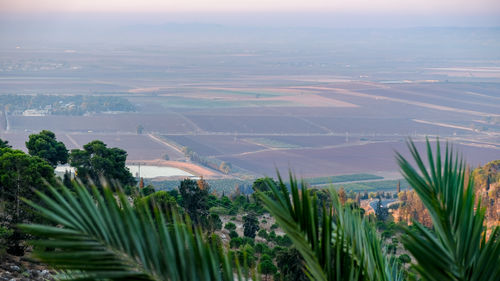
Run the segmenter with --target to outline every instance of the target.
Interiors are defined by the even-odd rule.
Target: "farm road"
[[[182,155],[184,155],[184,153],[177,147],[157,137],[152,134],[148,134],[148,138],[149,137],[154,141],[161,144],[166,146],[172,149],[173,149],[178,152]]]

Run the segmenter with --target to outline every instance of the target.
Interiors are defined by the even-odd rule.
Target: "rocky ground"
[[[35,281],[53,280],[55,279],[51,276],[55,273],[47,269],[47,267],[33,261],[25,257],[19,257],[7,255],[0,259],[0,281]]]

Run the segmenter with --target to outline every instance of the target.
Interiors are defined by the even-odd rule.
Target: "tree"
[[[291,174],[289,183],[285,184],[279,175],[279,185],[270,184],[270,188],[276,199],[270,198],[264,194],[259,194],[263,203],[303,257],[306,274],[313,280],[402,280],[402,269],[383,254],[380,240],[376,231],[371,223],[356,210],[341,204],[336,190],[332,188],[328,189],[330,203],[325,205],[318,213],[320,203],[316,195],[309,191],[306,182],[299,183]]]
[[[255,214],[251,212],[247,215],[243,217],[244,222],[243,226],[244,230],[244,236],[252,238],[255,238],[256,234],[260,227],[256,216]]]
[[[177,205],[175,198],[170,195],[167,191],[161,191],[155,192],[143,197],[138,198],[134,203],[135,208],[149,208],[150,212],[154,214],[156,210],[164,213],[167,212],[169,213],[178,206]]]
[[[203,180],[196,181],[189,179],[184,179],[180,184],[179,191],[183,200],[181,205],[186,211],[196,225],[201,225],[201,217],[207,217],[209,208],[208,204],[209,188],[208,184]]]
[[[204,239],[204,235],[174,210],[171,223],[165,224],[165,218],[160,214],[156,220],[150,212],[140,208],[135,210],[125,194],[119,191],[115,193],[108,189],[99,190],[94,186],[91,192],[88,187],[76,185],[73,193],[65,187],[58,188],[48,187],[51,196],[42,198],[44,207],[34,203],[30,203],[37,211],[47,216],[52,225],[25,224],[20,226],[23,230],[39,237],[34,248],[34,256],[46,264],[65,272],[71,272],[71,279],[100,280],[162,280],[181,281],[202,280],[241,281],[246,279],[234,265],[231,255],[217,249]]]
[[[488,230],[485,226],[485,211],[480,202],[475,199],[473,177],[466,173],[466,165],[452,149],[447,145],[445,151],[441,152],[441,146],[438,140],[434,151],[427,139],[427,164],[423,160],[413,141],[408,141],[408,147],[416,164],[416,169],[401,154],[397,153],[397,161],[404,177],[418,195],[430,214],[434,231],[431,231],[418,222],[414,221],[416,231],[406,230],[407,236],[403,236],[403,244],[418,263],[414,267],[424,280],[432,281],[445,280],[500,280],[500,269],[499,265],[500,249],[500,226],[495,226]]]
[[[260,259],[258,268],[261,274],[265,275],[265,280],[268,280],[268,276],[271,275],[275,274],[277,271],[277,269],[272,260],[267,254],[263,254]]]
[[[9,148],[13,147],[8,144],[9,142],[6,140],[4,140],[0,139],[0,149],[3,148]]]
[[[205,218],[203,220],[204,224],[203,228],[207,230],[210,233],[212,233],[217,230],[221,230],[222,228],[222,222],[218,214],[212,213],[207,217],[203,217]]]
[[[340,187],[339,191],[338,189],[338,194],[341,204],[345,204],[345,203],[347,200],[347,196],[344,188],[342,187]]]
[[[147,196],[152,194],[156,192],[154,186],[150,185],[148,185],[138,191],[144,196]]]
[[[270,191],[270,190],[267,183],[268,180],[273,180],[265,176],[265,178],[259,178],[254,181],[252,185],[252,188],[254,192],[263,192]]]
[[[42,130],[39,134],[31,134],[28,141],[26,142],[26,146],[30,155],[39,157],[46,160],[48,162],[55,168],[58,164],[63,164],[67,163],[68,159],[68,151],[65,146],[63,142],[57,141],[54,133],[50,131],[46,130]]]
[[[255,262],[255,252],[253,248],[250,244],[245,244],[239,252],[238,250],[238,257],[240,264],[241,264],[245,267],[246,267],[250,268],[254,266]]]
[[[65,187],[66,185],[66,187],[71,189],[72,185],[72,175],[70,171],[66,170],[63,177],[63,183]]]
[[[406,254],[403,254],[398,257],[399,260],[402,264],[406,264],[411,262],[411,260],[410,256]]]
[[[262,229],[258,231],[258,236],[263,238],[266,239],[268,238],[268,235],[265,229]]]
[[[226,229],[230,231],[232,230],[236,230],[236,225],[232,222],[227,222],[224,227]]]
[[[142,134],[144,130],[144,126],[142,125],[138,125],[136,129],[136,131],[138,135]]]
[[[276,183],[273,179],[268,177],[263,177],[265,178],[259,178],[254,181],[252,185],[252,188],[253,192],[252,197],[256,205],[259,207],[262,205],[260,200],[257,195],[257,192],[261,192],[264,193],[269,196],[272,197],[273,195],[268,186],[270,182],[276,184]]]
[[[54,171],[51,165],[44,160],[36,156],[30,156],[19,150],[15,150],[10,148],[2,148],[0,151],[0,177],[1,199],[2,203],[7,205],[3,208],[10,211],[6,213],[7,218],[4,218],[10,229],[15,229],[11,237],[10,244],[8,248],[8,252],[15,255],[22,255],[24,252],[24,247],[19,244],[24,238],[15,226],[17,224],[23,222],[32,222],[36,215],[22,202],[22,198],[34,200],[38,198],[33,191],[33,189],[42,187],[47,183],[55,183],[54,175]]]
[[[281,275],[281,280],[305,281],[309,280],[307,276],[304,271],[304,261],[299,251],[295,248],[290,248],[279,252],[276,257],[276,261]]]
[[[389,215],[388,208],[384,207],[383,206],[381,202],[381,201],[380,197],[379,200],[377,202],[376,209],[375,207],[375,212],[377,219],[377,220],[381,221],[385,221]]]
[[[231,237],[230,244],[230,248],[239,248],[242,244],[243,243],[241,238],[239,237]]]
[[[76,169],[76,173],[79,179],[86,183],[90,180],[99,187],[102,183],[104,179],[117,181],[121,186],[130,186],[135,185],[136,181],[126,166],[127,151],[117,148],[109,148],[101,141],[95,140],[83,146],[83,150],[77,149],[71,150],[69,159],[70,165]]]
[[[236,238],[238,237],[238,233],[234,230],[230,230],[229,236],[231,237],[229,238]]]
[[[270,250],[268,246],[264,243],[256,243],[254,247],[255,252],[261,254],[267,253],[271,251]]]

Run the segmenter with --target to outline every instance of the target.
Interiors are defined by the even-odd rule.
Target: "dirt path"
[[[73,145],[75,145],[75,147],[79,148],[80,146],[72,136],[68,134],[64,135],[68,138]]]
[[[155,136],[152,134],[148,134],[148,138],[149,137],[154,141],[161,144],[173,149],[183,155],[185,154],[177,147],[165,141],[160,138]]]

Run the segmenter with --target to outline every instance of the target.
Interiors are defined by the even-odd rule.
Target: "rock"
[[[12,270],[18,272],[20,271],[20,267],[16,265],[11,265],[10,268]]]

